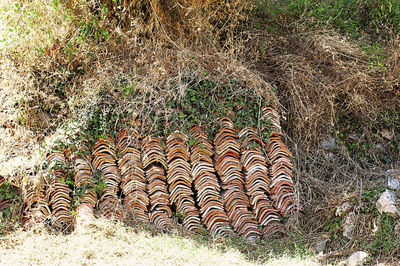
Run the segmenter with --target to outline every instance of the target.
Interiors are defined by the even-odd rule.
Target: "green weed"
[[[373,214],[378,215],[378,211],[376,208],[376,202],[379,198],[380,196],[387,188],[383,186],[376,186],[369,188],[364,191],[361,197],[362,203],[361,212],[367,214]]]
[[[89,183],[85,183],[79,187],[78,188],[74,182],[71,184],[72,188],[72,193],[71,210],[74,214],[74,209],[79,205],[81,201],[85,196],[88,190],[90,190],[94,192],[97,196],[99,198],[103,195],[104,191],[105,188],[107,184],[104,181],[104,176],[100,170],[96,170],[93,175],[93,180]]]
[[[385,63],[385,59],[387,56],[383,51],[383,50],[380,44],[372,45],[363,44],[363,49],[366,53],[367,54],[370,61],[369,65],[369,69],[376,72],[382,73],[386,72],[386,68],[384,64]]]
[[[18,227],[20,218],[21,218],[21,214],[23,209],[23,204],[21,192],[19,188],[6,181],[0,186],[0,202],[6,200],[10,202],[9,206],[4,209],[0,212],[0,235],[12,228]]]
[[[366,126],[360,125],[358,120],[346,115],[342,115],[337,117],[332,133],[336,138],[337,143],[346,147],[350,156],[364,167],[378,163],[389,164],[398,161],[400,146],[397,140],[400,136],[398,132],[400,128],[398,110],[385,110],[379,117],[376,122]],[[387,139],[382,136],[381,133],[383,129],[392,132],[392,139]],[[366,134],[366,132],[373,132],[376,134]]]
[[[395,226],[399,223],[398,219],[397,219],[383,213],[380,217],[378,229],[370,243],[366,245],[368,253],[374,256],[377,255],[391,255],[396,249],[400,244],[400,239],[398,236],[398,232],[395,231]]]
[[[386,38],[385,34],[390,28],[396,31],[400,31],[400,2],[393,0],[360,0],[341,0],[337,1],[329,0],[318,1],[314,0],[288,1],[275,1],[265,0],[259,2],[258,9],[266,13],[265,26],[269,32],[277,30],[284,20],[287,25],[300,19],[309,18],[313,18],[310,22],[313,26],[322,25],[331,27],[339,30],[343,33],[349,35],[354,38],[361,38],[365,33],[371,35],[378,35],[383,38]]]
[[[185,96],[182,100],[175,100],[171,99],[167,102],[167,106],[172,110],[169,119],[171,122],[168,126],[165,133],[172,132],[177,129],[186,132],[194,125],[207,125],[206,130],[210,137],[214,136],[217,129],[218,119],[222,117],[227,117],[231,119],[235,127],[240,129],[248,126],[257,128],[259,125],[260,113],[261,107],[265,104],[261,97],[252,91],[240,87],[233,81],[225,86],[219,87],[214,83],[207,80],[197,82],[191,82]]]
[[[330,233],[331,238],[333,238],[335,240],[339,238],[342,231],[342,226],[343,218],[341,217],[337,217],[333,215],[327,219],[326,224],[324,229],[328,232]]]

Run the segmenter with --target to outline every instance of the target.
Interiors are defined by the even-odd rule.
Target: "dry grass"
[[[97,220],[82,230],[66,236],[50,234],[43,229],[39,229],[28,231],[18,231],[1,238],[0,251],[0,262],[14,265],[19,264],[72,265],[83,264],[106,265],[130,265],[139,264],[162,265],[208,265],[212,264],[223,265],[253,265],[257,264],[270,265],[319,265],[311,258],[303,258],[284,256],[271,259],[267,261],[250,261],[237,249],[233,247],[221,249],[222,243],[217,239],[209,243],[196,241],[195,239],[182,236],[178,231],[171,234],[153,234],[149,231],[143,230],[135,232],[130,228],[104,220]]]
[[[267,98],[274,99],[269,84],[253,72],[232,53],[224,52],[216,46],[216,38],[210,38],[211,35],[229,37],[225,43],[232,39],[232,30],[243,18],[240,11],[247,10],[250,5],[235,1],[224,6],[214,1],[192,2],[169,2],[172,6],[168,8],[159,1],[142,1],[132,2],[124,14],[124,18],[118,18],[118,10],[100,8],[99,1],[91,1],[87,4],[72,3],[44,4],[40,1],[15,0],[11,2],[2,2],[1,11],[4,18],[1,23],[2,36],[7,40],[1,50],[1,72],[0,141],[0,167],[3,175],[11,174],[11,169],[21,166],[31,165],[40,160],[35,152],[43,142],[50,142],[47,138],[52,139],[61,125],[66,125],[83,113],[87,113],[87,101],[96,103],[99,91],[104,89],[112,92],[116,80],[129,79],[135,83],[135,90],[143,92],[156,93],[161,97],[174,95],[177,99],[185,93],[188,80],[201,80],[206,78],[219,84],[224,84],[233,79],[249,87],[266,90],[261,91]],[[119,93],[114,93],[120,104],[119,112],[135,111],[135,105],[130,103],[129,98],[123,99]],[[128,27],[123,21],[136,14],[136,18]],[[183,21],[176,19],[170,22],[169,17],[181,18]],[[28,163],[27,157],[34,157]],[[140,6],[140,11],[134,8]]]
[[[67,45],[75,40],[79,30],[76,19],[66,9],[54,6],[51,2],[45,3],[38,1],[1,1],[0,5],[1,19],[0,23],[2,44],[0,51],[1,74],[0,139],[0,168],[7,166],[2,174],[9,174],[9,168],[26,165],[29,157],[35,154],[32,150],[37,150],[45,135],[54,130],[65,118],[65,114],[69,107],[68,97],[72,95],[77,84],[63,88],[64,84],[73,81],[73,65],[79,55],[90,58],[86,48],[89,44],[84,42],[78,45]],[[9,160],[14,159],[14,163],[4,163]],[[90,45],[91,49],[96,46]]]
[[[370,263],[385,262],[391,264],[397,264],[398,249],[394,248],[383,256],[380,249],[368,247],[377,237],[373,226],[381,227],[379,215],[373,211],[367,212],[363,211],[367,205],[374,206],[376,199],[364,200],[365,192],[385,185],[384,171],[391,168],[398,168],[399,155],[397,146],[399,135],[394,133],[394,140],[389,141],[382,137],[382,131],[390,124],[390,132],[396,132],[400,127],[396,119],[400,101],[399,86],[397,76],[400,66],[392,55],[396,56],[399,50],[396,36],[383,49],[383,54],[389,55],[379,62],[386,68],[381,72],[376,62],[355,42],[348,39],[333,31],[307,29],[304,20],[299,25],[290,25],[281,32],[269,34],[264,38],[260,38],[261,32],[251,32],[246,58],[252,58],[253,68],[256,73],[266,73],[263,77],[277,89],[287,142],[294,153],[294,166],[299,198],[304,207],[304,212],[293,216],[289,221],[288,227],[294,230],[301,230],[308,239],[309,247],[326,238],[330,239],[327,251],[320,261],[337,263],[357,250],[363,249],[375,254],[370,257]],[[356,215],[356,229],[351,240],[346,240],[342,235],[344,218],[335,220],[335,211],[343,202],[350,202]],[[338,143],[334,150],[325,150],[321,148],[321,142],[332,135]],[[387,235],[387,244],[394,240]],[[387,117],[393,120],[387,124]],[[385,160],[379,159],[384,154]],[[361,149],[365,146],[370,149]]]
[[[399,63],[391,56],[382,60],[381,64],[386,66],[386,71],[380,72],[377,65],[377,61],[372,60],[361,48],[358,44],[350,41],[333,31],[312,31],[301,28],[288,29],[288,34],[268,36],[252,50],[248,52],[252,55],[256,54],[254,66],[257,70],[269,73],[265,78],[278,88],[279,99],[285,110],[287,123],[287,132],[296,142],[311,145],[319,143],[323,134],[329,134],[335,124],[340,117],[356,120],[367,130],[371,130],[371,125],[378,124],[380,119],[385,112],[396,109],[400,100],[396,75],[400,68]],[[385,52],[389,55],[396,55],[398,51],[395,39]],[[261,45],[266,47],[262,53]],[[255,41],[261,40],[255,36]]]

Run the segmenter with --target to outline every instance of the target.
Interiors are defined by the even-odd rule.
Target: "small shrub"
[[[399,249],[400,241],[399,234],[396,230],[396,224],[398,229],[399,220],[393,217],[389,216],[385,214],[379,215],[379,222],[378,229],[375,234],[371,242],[367,246],[367,252],[374,256],[378,255],[395,256],[396,253],[399,254]]]
[[[21,216],[23,209],[23,205],[21,192],[19,188],[11,184],[6,180],[0,187],[0,202],[7,201],[9,202],[8,206],[0,212],[0,235],[16,228],[20,225],[21,220]]]

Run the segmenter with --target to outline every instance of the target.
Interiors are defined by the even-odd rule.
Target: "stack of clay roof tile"
[[[47,158],[49,164],[58,164],[60,168],[53,170],[53,174],[54,178],[51,182],[47,192],[48,205],[49,205],[52,211],[52,215],[55,220],[55,225],[58,227],[69,226],[72,221],[71,206],[72,196],[72,191],[69,186],[66,182],[67,179],[65,170],[62,169],[67,163],[66,159],[63,152],[59,151],[53,151]]]
[[[192,167],[191,172],[194,179],[194,187],[197,193],[197,202],[200,207],[203,222],[210,233],[225,235],[233,232],[229,224],[229,219],[224,209],[222,199],[220,195],[221,189],[215,171],[212,158],[213,152],[213,148],[208,140],[208,136],[203,129],[195,125],[191,130],[191,137],[195,140],[195,144],[191,148],[191,165]]]
[[[48,206],[47,201],[42,189],[38,189],[35,185],[30,182],[25,182],[23,190],[23,201],[25,202],[26,206],[24,210],[24,214],[22,223],[25,227],[29,227],[33,225],[44,221],[51,216],[51,212]]]
[[[11,204],[10,200],[6,199],[3,199],[0,203],[0,211],[2,211],[8,208]]]
[[[93,159],[92,163],[94,170],[100,170],[104,176],[104,181],[106,185],[104,192],[100,200],[99,207],[100,212],[106,217],[115,219],[119,220],[123,217],[119,209],[119,199],[117,193],[119,190],[119,186],[121,179],[120,173],[116,163],[117,159],[116,152],[116,148],[113,140],[109,138],[106,139],[102,139],[96,142],[92,150]]]
[[[262,150],[263,146],[263,142],[260,137],[256,129],[252,128],[244,128],[239,134],[241,145],[241,162],[243,166],[245,175],[245,185],[255,217],[263,228],[263,235],[266,236],[277,233],[283,233],[284,228],[280,220],[280,216],[268,195],[270,192],[270,180],[268,174],[268,169],[267,162]]]
[[[239,235],[249,239],[255,239],[262,234],[261,233],[252,213],[249,209],[250,205],[249,199],[244,191],[244,177],[241,171],[242,167],[239,160],[240,158],[240,145],[238,142],[238,137],[233,126],[233,122],[226,118],[219,120],[222,125],[217,134],[214,141],[215,149],[215,167],[222,182],[222,187],[224,190],[223,197],[225,208],[228,214],[229,219],[235,230]]]
[[[181,214],[184,216],[182,224],[185,229],[190,231],[197,232],[202,231],[201,219],[200,221],[199,212],[195,204],[194,194],[191,188],[192,186],[192,182],[191,171],[189,162],[190,158],[187,142],[187,138],[188,137],[178,132],[176,132],[168,136],[167,141],[167,148],[166,148],[168,168],[167,181],[169,185],[170,198],[171,203],[175,205],[177,213]]]
[[[73,164],[75,189],[83,191],[84,195],[75,210],[77,214],[75,224],[81,224],[94,218],[94,209],[97,208],[104,217],[121,220],[122,216],[119,205],[122,198],[124,207],[138,220],[153,222],[158,228],[166,229],[174,227],[170,205],[174,206],[180,222],[187,231],[199,232],[203,230],[202,222],[210,233],[225,235],[235,232],[244,238],[255,239],[262,235],[266,236],[276,233],[283,233],[283,225],[280,218],[292,212],[295,207],[295,199],[291,159],[292,155],[281,140],[282,136],[278,113],[273,106],[262,108],[264,125],[260,132],[253,128],[244,128],[238,135],[230,119],[224,118],[219,121],[220,127],[214,139],[214,147],[208,140],[208,136],[202,127],[194,126],[190,131],[190,136],[194,142],[189,152],[187,136],[179,132],[175,132],[167,137],[166,149],[165,153],[158,137],[150,136],[143,139],[134,129],[120,131],[115,143],[111,138],[102,139],[96,142],[90,153],[85,141],[78,149],[52,152],[47,159],[52,167],[52,175],[45,195],[42,188],[29,183],[24,184],[23,195],[26,206],[24,213],[24,225],[46,221],[53,222],[49,217],[54,217],[54,225],[62,226],[72,222],[71,207],[71,198],[72,192],[66,181],[66,170],[69,162]],[[94,175],[97,170],[101,171],[106,186],[97,206],[97,197],[94,191]],[[0,204],[0,211],[11,203],[4,199]],[[268,141],[261,140],[265,133],[270,133]],[[0,187],[5,179],[0,176]]]
[[[146,192],[146,179],[141,160],[140,150],[139,135],[133,128],[129,134],[125,129],[120,131],[117,140],[117,148],[121,156],[118,162],[118,166],[121,173],[121,189],[124,196],[124,206],[130,210],[136,219],[143,221],[149,221],[148,207],[149,203],[149,198]]]
[[[270,191],[271,198],[274,200],[274,205],[284,217],[294,209],[294,186],[293,182],[291,158],[292,154],[285,146],[281,139],[282,134],[279,119],[279,115],[275,107],[271,106],[263,108],[263,115],[262,119],[265,121],[269,121],[269,127],[273,130],[266,146],[266,151],[270,165],[269,172],[271,180]]]
[[[280,137],[282,136],[282,132],[280,122],[280,117],[277,110],[274,105],[270,105],[268,106],[264,106],[262,109],[262,119],[265,125],[264,127],[269,131],[271,131],[271,135]]]
[[[146,174],[148,195],[150,200],[150,206],[149,215],[150,221],[160,228],[172,228],[172,220],[169,218],[172,216],[172,212],[169,206],[169,194],[167,190],[166,175],[165,176],[166,161],[163,149],[158,138],[153,136],[148,136],[142,140],[142,164]]]
[[[93,174],[90,162],[91,162],[90,149],[86,146],[86,142],[82,142],[82,143],[75,154],[67,152],[66,155],[67,158],[72,161],[73,168],[74,172],[74,177],[75,187],[78,189],[85,190],[83,198],[79,200],[79,204],[75,210],[76,214],[74,217],[74,224],[78,227],[83,225],[89,222],[94,219],[94,208],[97,201],[97,196],[93,188]],[[78,155],[80,151],[84,155]]]

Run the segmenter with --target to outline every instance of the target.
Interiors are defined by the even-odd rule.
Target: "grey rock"
[[[343,236],[349,239],[350,239],[353,237],[355,225],[356,220],[356,216],[354,212],[352,212],[348,214],[345,221],[343,225]]]
[[[392,189],[396,190],[400,190],[400,170],[398,169],[389,169],[385,172],[385,176],[387,179],[387,186]]]
[[[396,197],[392,191],[388,190],[386,190],[386,191],[382,193],[376,204],[376,206],[379,212],[382,213],[386,213],[392,215],[397,215],[400,213],[399,212],[396,206]]]
[[[355,141],[361,140],[360,139],[362,136],[362,134],[358,133],[354,133],[356,134],[349,134],[348,138]]]
[[[315,255],[322,255],[323,253],[326,248],[327,244],[330,240],[331,239],[325,239],[317,243],[314,250],[315,250]]]
[[[365,261],[369,254],[363,251],[357,251],[348,258],[346,262],[348,266],[355,266],[362,265],[364,261]]]
[[[381,133],[382,137],[387,138],[385,139],[392,140],[394,137],[394,135],[393,131],[392,131],[389,129],[385,127],[386,128],[382,128],[381,130]]]
[[[323,140],[321,144],[323,149],[328,150],[330,150],[336,147],[336,142],[335,138],[331,137],[332,138],[329,138],[325,140]]]
[[[394,235],[395,237],[400,238],[400,223],[397,223],[394,227]]]
[[[385,176],[388,178],[400,179],[400,170],[398,169],[388,169],[387,171],[386,169]]]
[[[349,203],[345,202],[339,207],[338,207],[335,213],[336,216],[341,216],[348,213],[351,209],[352,207]]]
[[[399,190],[400,188],[400,180],[398,179],[393,178],[389,177],[388,176],[387,185],[390,189],[397,190]]]
[[[379,151],[383,149],[383,144],[379,143],[378,143],[374,145],[373,148],[374,151]]]
[[[330,160],[335,158],[336,157],[334,153],[330,152],[326,154],[324,154],[325,159]]]

